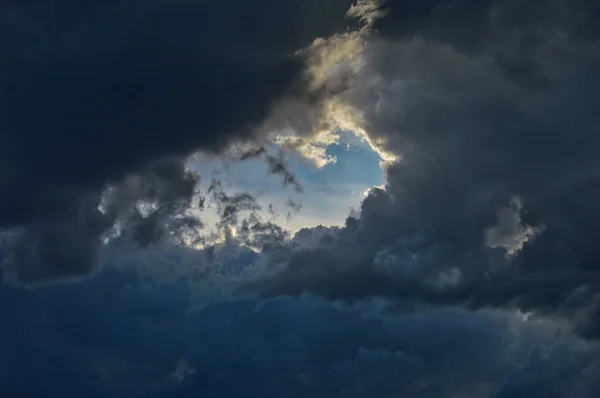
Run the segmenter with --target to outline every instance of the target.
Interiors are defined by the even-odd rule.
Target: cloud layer
[[[472,313],[450,310],[390,317],[383,316],[371,306],[351,309],[316,300],[277,299],[268,301],[242,300],[211,305],[200,311],[190,310],[194,287],[182,280],[160,285],[130,272],[105,269],[95,277],[81,283],[27,291],[1,286],[0,291],[3,320],[12,326],[0,332],[0,391],[25,396],[52,394],[57,396],[175,398],[201,394],[207,397],[229,396],[362,397],[489,398],[537,396],[595,398],[598,372],[598,346],[562,332],[560,323],[533,319],[525,321],[519,315],[495,311]],[[239,258],[229,265],[239,267],[244,262]]]
[[[354,300],[383,296],[409,303],[408,307],[458,305],[470,308],[511,307],[568,317],[576,323],[578,332],[588,337],[600,336],[596,321],[600,253],[596,246],[599,183],[597,94],[600,82],[595,6],[587,2],[543,2],[532,5],[509,1],[482,2],[475,6],[458,1],[430,2],[417,5],[399,0],[386,2],[387,16],[374,25],[379,34],[368,34],[356,56],[362,59],[346,89],[335,95],[335,100],[355,110],[357,127],[366,133],[372,143],[398,159],[388,165],[385,189],[373,189],[362,205],[360,216],[348,218],[346,226],[324,247],[293,253],[286,260],[276,259],[282,267],[260,288],[266,296],[312,292],[329,299]]]
[[[590,1],[546,0],[530,4],[515,0],[463,1],[344,1],[134,1],[97,2],[6,2],[1,6],[0,63],[0,182],[1,273],[5,282],[33,285],[98,273],[79,283],[24,290],[0,284],[0,308],[6,327],[0,331],[0,390],[23,395],[157,397],[218,396],[514,398],[523,397],[589,398],[597,396],[599,370],[600,256],[596,242],[600,189],[598,90],[600,86],[599,7]],[[380,153],[387,183],[368,192],[358,211],[350,213],[344,226],[305,228],[292,237],[280,226],[260,218],[257,197],[247,192],[230,193],[215,179],[207,192],[197,193],[199,176],[187,169],[186,160],[197,151],[219,157],[262,158],[271,172],[300,192],[302,183],[288,170],[284,152],[291,149],[325,162],[322,146],[335,142],[341,131],[351,130]],[[206,201],[213,203],[223,235],[220,244],[205,244],[197,235]],[[273,143],[281,144],[277,156],[266,150]]]
[[[166,223],[173,212],[181,213],[193,194],[191,177],[184,167],[185,158],[196,151],[222,153],[232,144],[264,139],[265,132],[257,128],[280,97],[303,98],[305,57],[296,53],[320,36],[327,37],[355,23],[345,16],[351,1],[218,1],[198,2],[186,1],[133,1],[51,2],[6,2],[1,6],[0,119],[0,169],[0,226],[11,229],[8,240],[14,247],[12,263],[36,264],[10,267],[15,279],[30,282],[89,273],[101,235],[140,202],[149,202],[162,211],[152,214],[154,225]],[[106,189],[111,190],[113,212],[98,211]],[[286,173],[278,159],[271,159],[272,173]],[[26,255],[19,249],[22,242],[33,247]]]

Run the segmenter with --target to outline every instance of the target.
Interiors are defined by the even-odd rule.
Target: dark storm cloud
[[[14,262],[37,263],[28,268],[41,268],[30,280],[87,273],[100,235],[116,220],[114,215],[101,214],[96,208],[101,200],[101,192],[109,185],[119,190],[124,179],[146,178],[149,168],[166,158],[179,162],[196,150],[220,152],[231,142],[254,139],[256,127],[267,114],[270,106],[283,95],[293,95],[302,89],[302,57],[293,55],[297,50],[308,45],[317,37],[331,35],[352,23],[344,15],[351,1],[186,1],[116,1],[4,2],[0,8],[0,169],[0,227],[16,228],[20,236],[15,250],[28,258]],[[180,196],[158,204],[161,210],[137,224],[136,240],[146,243],[163,233],[157,220],[190,199],[189,177],[183,167],[178,167],[178,175],[162,176],[166,184],[171,180],[184,182],[185,188],[172,194]],[[153,199],[153,193],[140,192],[128,202]],[[273,163],[272,172],[284,173]],[[286,182],[297,184],[285,172]],[[36,242],[29,251],[27,242]]]
[[[600,330],[592,331],[593,322],[583,321],[595,308],[588,308],[599,288],[600,254],[597,247],[600,137],[597,94],[600,87],[600,57],[596,43],[600,33],[594,26],[597,6],[586,2],[538,2],[530,4],[510,1],[478,2],[476,6],[460,1],[430,2],[387,1],[388,16],[379,23],[379,36],[371,37],[363,55],[365,64],[341,98],[363,115],[366,134],[380,147],[399,156],[399,160],[387,168],[386,190],[374,189],[364,201],[359,216],[350,218],[331,244],[293,253],[283,270],[261,287],[265,295],[315,293],[330,299],[360,299],[383,296],[433,305],[465,305],[471,308],[506,306],[563,315],[586,324],[586,337],[597,336]]]
[[[57,396],[132,397],[228,396],[521,398],[527,396],[591,398],[597,396],[598,345],[567,334],[564,323],[532,318],[525,322],[521,316],[500,311],[435,310],[418,314],[383,316],[375,303],[357,307],[333,305],[317,299],[217,300],[198,308],[204,295],[220,295],[184,276],[167,281],[139,275],[135,267],[158,256],[141,257],[118,267],[103,267],[94,277],[77,284],[44,287],[31,291],[0,285],[0,310],[3,322],[12,326],[0,330],[0,393],[36,396],[53,392]],[[215,265],[209,272],[222,281],[261,260],[258,253],[227,243],[213,251]],[[194,256],[198,262],[204,251],[179,248],[158,253],[181,267]],[[193,372],[173,373],[182,358]],[[304,231],[299,238],[306,245],[319,236],[309,236],[311,231]],[[318,228],[312,235],[326,236],[335,229]]]
[[[297,397],[424,397],[515,398],[538,392],[553,396],[594,397],[597,371],[597,347],[571,336],[552,346],[557,323],[540,321],[525,322],[508,314],[441,310],[390,318],[312,300],[275,299],[260,303],[252,300],[213,304],[200,311],[190,310],[194,295],[193,287],[181,280],[157,284],[128,272],[106,268],[95,277],[78,284],[26,291],[3,286],[0,290],[3,319],[14,327],[2,330],[0,342],[1,357],[0,392],[36,395],[51,388],[57,395],[107,396],[184,397],[200,393],[207,397],[244,395],[254,397],[291,395]],[[180,380],[171,376],[176,364],[183,357],[193,371]],[[242,257],[231,263],[232,268],[243,265]],[[37,383],[31,383],[31,372],[35,372]]]
[[[581,350],[576,355],[577,350],[567,344],[558,343],[550,346],[535,346],[524,363],[508,375],[492,398],[511,398],[530,397],[534,398],[551,397],[573,397],[582,398],[593,397],[596,393],[598,386],[598,377],[600,373],[600,364],[598,360],[598,351],[597,347],[590,350]]]
[[[140,173],[125,179],[118,185],[110,187],[103,197],[101,203],[101,209],[105,216],[112,220],[116,220],[119,216],[130,239],[143,247],[160,240],[171,234],[177,234],[185,231],[191,231],[195,228],[201,226],[199,221],[182,214],[192,206],[192,197],[195,193],[198,177],[194,173],[185,170],[184,162],[180,159],[164,159],[149,165]],[[143,202],[136,204],[141,198]]]
[[[190,207],[198,176],[185,170],[183,159],[166,158],[151,163],[142,171],[127,176],[118,183],[110,185],[102,197],[89,193],[72,198],[73,208],[57,217],[47,218],[10,229],[5,234],[3,245],[7,253],[3,262],[5,280],[15,283],[38,283],[63,277],[69,278],[80,277],[91,272],[95,261],[94,255],[104,233],[119,232],[119,241],[133,242],[143,247],[167,238],[176,242],[186,238],[194,239],[201,224],[199,220],[183,214]],[[115,222],[119,224],[119,231],[113,231]]]

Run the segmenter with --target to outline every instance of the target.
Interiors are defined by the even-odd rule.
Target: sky
[[[206,177],[199,184],[200,189],[208,189],[212,180],[217,179],[226,185],[228,192],[249,192],[254,195],[268,217],[276,221],[283,227],[294,233],[303,228],[310,228],[318,225],[331,226],[342,226],[350,211],[358,209],[367,190],[384,183],[384,172],[381,165],[382,159],[369,145],[351,132],[340,132],[340,138],[323,149],[327,159],[325,164],[316,163],[314,159],[295,153],[288,158],[289,169],[302,184],[302,193],[281,184],[278,179],[266,176],[269,167],[258,159],[250,159],[241,163],[233,163],[201,155],[189,162],[188,167]],[[219,219],[213,211],[208,218],[210,224],[214,224]],[[270,152],[276,155],[281,146],[274,145]],[[272,205],[273,213],[269,213],[269,205]],[[214,208],[206,208],[207,212]]]
[[[596,398],[600,389],[600,251],[597,244],[600,215],[600,103],[600,6],[590,0],[486,1],[446,0],[99,0],[7,1],[0,4],[0,385],[0,396],[31,398],[325,397],[330,398]]]

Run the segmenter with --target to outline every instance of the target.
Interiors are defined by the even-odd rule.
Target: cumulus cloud
[[[363,131],[372,145],[391,155],[386,167],[386,187],[369,191],[358,215],[349,217],[345,227],[326,245],[293,253],[280,261],[278,271],[268,276],[259,289],[266,295],[315,293],[330,299],[353,300],[382,296],[434,305],[461,305],[474,308],[503,306],[566,317],[585,328],[587,337],[600,335],[586,319],[595,311],[594,296],[598,291],[598,251],[594,239],[598,225],[598,152],[596,98],[599,85],[595,5],[585,1],[569,2],[553,1],[530,4],[507,0],[481,2],[475,5],[460,1],[409,2],[392,0],[375,9],[386,17],[375,19],[369,31],[360,35],[360,46],[353,49],[356,59],[350,78],[330,98],[351,110],[358,131]],[[325,82],[340,82],[334,77],[325,77]]]
[[[600,292],[596,236],[600,195],[596,100],[598,87],[597,6],[584,0],[525,3],[516,0],[464,1],[258,1],[159,2],[5,2],[2,6],[0,81],[0,178],[1,274],[7,282],[37,284],[98,272],[80,283],[25,291],[0,284],[0,309],[7,327],[0,331],[0,391],[32,397],[53,392],[62,396],[227,396],[508,398],[524,396],[590,398],[597,395],[599,326]],[[386,184],[368,190],[359,210],[349,215],[342,227],[303,228],[293,236],[272,221],[263,219],[255,192],[230,192],[215,179],[206,192],[198,192],[199,177],[186,167],[186,158],[196,152],[239,160],[261,156],[270,172],[298,191],[302,187],[285,162],[285,150],[295,150],[321,166],[333,161],[322,148],[336,142],[343,130],[351,130],[377,150],[386,169]],[[218,214],[219,239],[205,239],[202,213],[210,208]],[[283,151],[274,155],[265,148],[278,143]]]
[[[152,278],[142,278],[126,269],[105,268],[95,277],[76,284],[27,291],[1,286],[0,291],[3,319],[14,327],[2,330],[0,363],[7,366],[0,375],[0,391],[30,396],[52,388],[57,395],[168,397],[182,397],[200,393],[208,397],[244,394],[251,396],[285,395],[291,391],[298,397],[392,397],[400,395],[415,397],[512,397],[539,392],[543,396],[591,398],[595,392],[598,346],[560,331],[561,323],[533,318],[525,320],[517,314],[499,311],[466,312],[461,310],[437,310],[425,313],[389,317],[375,311],[334,305],[318,300],[275,299],[262,302],[248,300],[214,303],[199,310],[190,307],[194,300],[194,286],[177,279],[167,283],[155,283]],[[244,263],[232,250],[229,254],[234,268]],[[35,372],[37,383],[31,383],[30,372]]]
[[[150,216],[144,214],[129,224],[136,225],[135,239],[144,245],[170,232],[166,217],[184,213],[182,203],[189,203],[193,178],[183,166],[157,171],[156,164],[183,164],[186,157],[195,152],[222,153],[232,144],[264,141],[267,131],[259,127],[279,100],[306,97],[305,74],[306,56],[297,52],[320,37],[327,37],[356,24],[346,13],[352,1],[220,1],[199,2],[185,1],[133,1],[97,2],[5,2],[1,7],[0,119],[1,127],[0,226],[10,230],[13,260],[9,267],[16,280],[31,282],[89,273],[100,237],[139,202],[150,203],[154,210]],[[269,158],[270,172],[282,175],[286,183],[300,187],[281,158]],[[119,199],[110,213],[98,209],[106,195]],[[21,251],[22,242],[33,242],[32,254]],[[155,186],[158,178],[169,192],[169,198]],[[186,187],[174,187],[179,181]]]
[[[527,358],[521,366],[508,374],[496,393],[491,396],[495,398],[504,398],[525,396],[536,397],[592,397],[596,388],[597,378],[600,370],[598,362],[598,347],[585,347],[578,344],[567,344],[561,342],[549,345],[538,345],[534,346]]]

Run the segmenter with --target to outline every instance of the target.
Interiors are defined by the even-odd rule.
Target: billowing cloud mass
[[[133,1],[2,2],[0,19],[0,118],[1,122],[0,155],[0,226],[10,229],[8,244],[14,247],[9,268],[13,279],[30,282],[89,273],[101,235],[140,202],[149,202],[156,210],[135,235],[145,244],[163,232],[156,230],[176,213],[181,213],[193,194],[191,177],[184,167],[186,157],[197,151],[221,153],[231,144],[264,139],[265,132],[257,128],[278,99],[307,97],[304,69],[306,58],[296,52],[320,37],[327,37],[357,23],[345,15],[352,1],[173,1]],[[111,211],[99,211],[105,190],[109,189]],[[282,162],[272,159],[272,173],[282,173]],[[294,177],[284,173],[288,182]],[[310,101],[319,101],[316,93]]]
[[[174,398],[201,395],[205,397],[237,396],[262,397],[268,396],[384,398],[402,396],[423,398],[596,397],[599,372],[599,346],[568,334],[559,321],[529,319],[503,311],[481,311],[474,314],[460,310],[436,310],[425,313],[386,316],[376,312],[374,304],[361,308],[337,306],[318,300],[273,299],[268,301],[242,300],[212,304],[199,310],[190,309],[196,287],[182,279],[157,285],[152,278],[141,278],[130,269],[118,271],[109,268],[79,284],[61,285],[29,291],[0,286],[0,304],[4,321],[12,326],[0,331],[0,391],[26,397],[55,396]],[[246,258],[231,256],[219,272],[236,273],[242,268]]]
[[[5,1],[0,7],[0,192],[0,314],[3,326],[0,330],[0,395],[165,398],[198,396],[219,397],[596,398],[600,387],[600,251],[597,239],[600,222],[600,6],[590,0],[422,0],[273,0],[35,1]],[[350,132],[377,152],[386,183],[368,190],[359,208],[348,215],[344,225],[306,227],[294,233],[277,224],[276,209],[259,205],[260,189],[237,192],[220,180],[190,170],[192,156],[238,162],[253,158],[265,161],[265,177],[277,180],[300,196],[311,197],[285,157],[294,152],[322,169],[336,160],[327,149]],[[291,214],[301,218],[302,202],[287,202]],[[215,213],[217,232],[207,229],[206,213]]]
[[[600,150],[597,92],[600,87],[597,10],[591,2],[544,1],[527,4],[515,1],[492,1],[473,4],[459,1],[407,2],[390,0],[383,9],[388,15],[374,23],[375,33],[365,35],[359,53],[360,63],[345,89],[335,95],[335,100],[355,110],[357,122],[373,144],[397,158],[386,167],[387,183],[383,189],[373,189],[362,204],[360,215],[348,218],[346,225],[328,245],[293,253],[285,260],[277,259],[278,269],[260,288],[265,296],[313,293],[329,299],[352,300],[385,297],[407,303],[409,307],[458,305],[470,308],[504,307],[564,316],[574,321],[577,332],[588,337],[600,337],[597,320],[600,270],[597,244]]]

